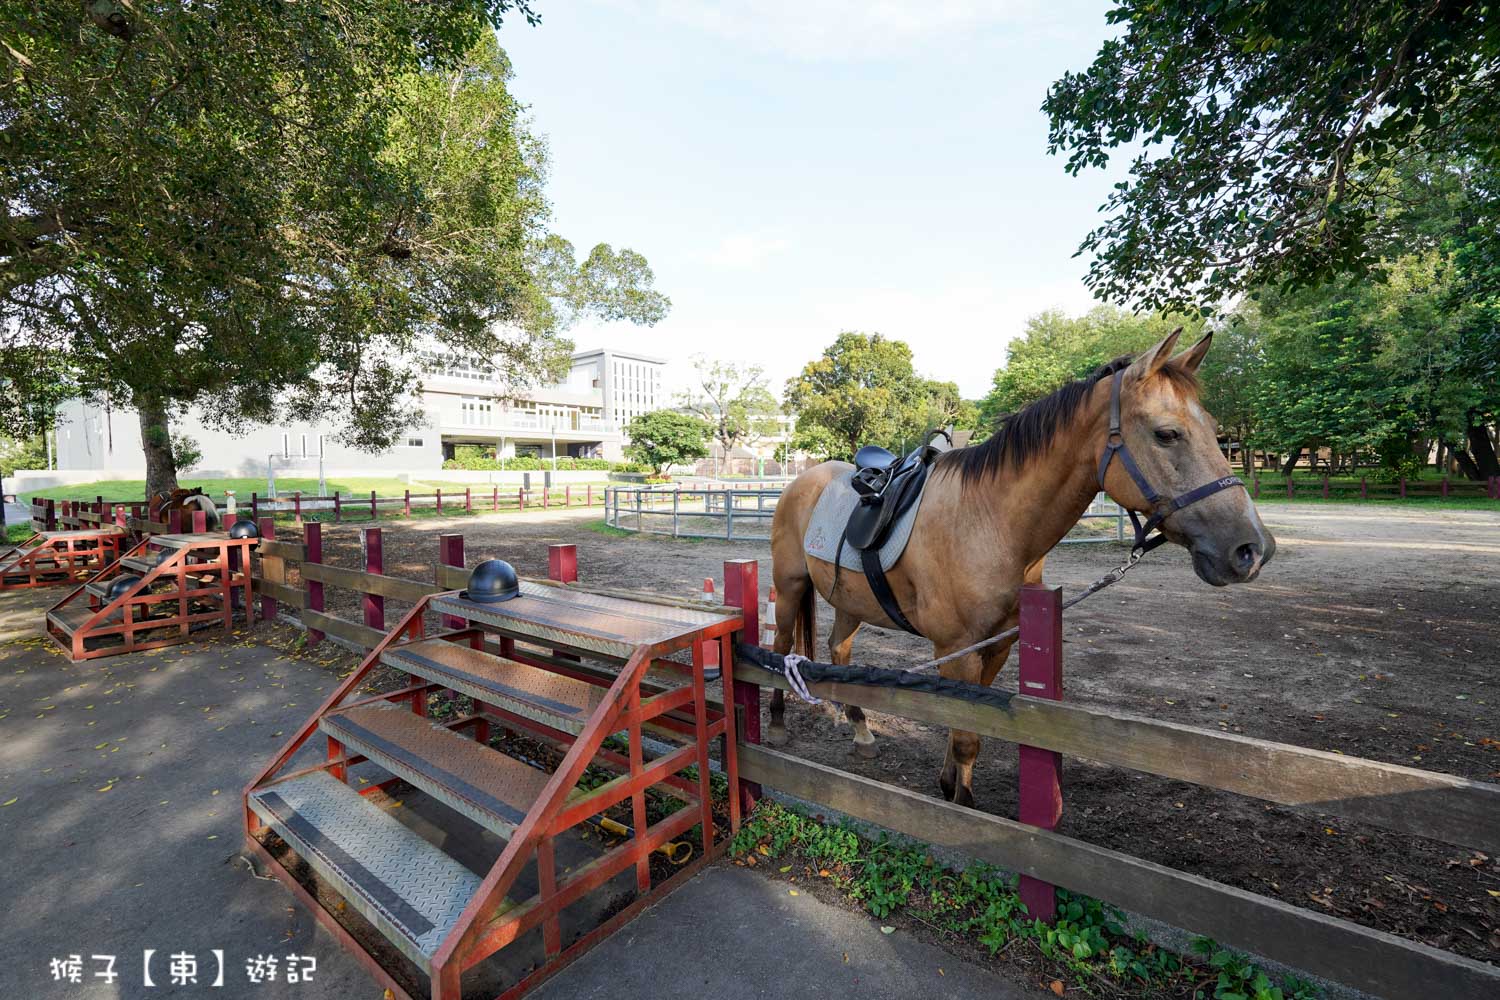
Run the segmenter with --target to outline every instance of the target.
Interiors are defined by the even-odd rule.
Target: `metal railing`
[[[770,540],[770,524],[783,488],[738,488],[731,485],[688,487],[677,484],[639,486],[616,486],[605,489],[605,520],[607,525],[621,530],[683,538],[734,540]],[[1126,541],[1126,512],[1101,492],[1080,519],[1080,527],[1087,520],[1114,519],[1115,532],[1071,534],[1059,544]]]

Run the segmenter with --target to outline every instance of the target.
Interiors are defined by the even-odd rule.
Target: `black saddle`
[[[939,435],[951,441],[946,431],[939,431],[927,442],[901,459],[885,448],[871,445],[860,448],[855,455],[856,470],[851,479],[851,486],[859,496],[859,501],[849,518],[835,558],[835,590],[839,571],[838,557],[846,543],[861,553],[861,564],[872,590],[889,617],[908,632],[920,634],[905,617],[880,565],[879,551],[897,520],[911,509],[921,495],[933,460],[942,451],[933,443]]]

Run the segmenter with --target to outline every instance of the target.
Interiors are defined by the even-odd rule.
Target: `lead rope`
[[[1119,581],[1145,554],[1146,550],[1139,546],[1133,549],[1125,562],[1109,572],[1073,597],[1063,602],[1062,609],[1066,610],[1080,603],[1094,594]],[[937,668],[944,664],[996,644],[1016,637],[1021,629],[1016,626],[944,656],[927,661],[910,668],[910,672],[921,672]]]

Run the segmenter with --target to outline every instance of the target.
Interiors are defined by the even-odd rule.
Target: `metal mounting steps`
[[[319,771],[251,792],[248,806],[347,900],[423,970],[429,970],[431,958],[456,923],[481,883],[481,878],[327,772]]]
[[[117,559],[122,544],[127,537],[121,528],[112,525],[101,528],[39,532],[0,555],[0,590],[76,584],[103,570]]]
[[[575,735],[581,732],[591,713],[603,701],[605,689],[594,684],[546,671],[460,644],[433,638],[385,651],[381,659],[387,665],[440,684],[479,700],[493,704]]]
[[[320,729],[345,747],[355,751],[503,837],[510,838],[544,788],[550,775],[412,713],[409,709],[393,706],[362,706],[321,718]]]
[[[492,968],[510,998],[534,986],[723,850],[710,797],[708,744],[724,738],[724,767],[735,774],[733,718],[705,694],[705,642],[725,642],[744,625],[737,608],[690,610],[524,580],[521,596],[500,604],[479,604],[453,592],[418,601],[250,784],[245,791],[247,845],[397,998],[422,993],[403,973],[383,967],[370,946],[294,874],[295,868],[265,843],[267,827],[427,975],[433,1000],[460,1000],[463,973],[533,930],[540,930],[543,962]],[[416,804],[424,827],[441,826],[443,852],[364,796],[397,780],[406,781],[453,811]],[[551,773],[490,747],[490,725],[500,724],[564,752]],[[574,926],[584,895],[619,892],[617,877],[633,872],[637,897],[591,930]],[[482,879],[451,856],[473,856],[473,827],[451,827],[455,811],[505,840],[504,850]],[[697,860],[682,868],[652,871],[652,854],[696,826],[701,832]],[[630,836],[615,845],[573,836],[572,829],[614,809]],[[472,714],[433,720],[431,698],[447,691],[473,699]],[[642,756],[642,729],[668,723],[675,748],[654,760]],[[692,683],[663,690],[640,683],[650,667],[687,672]],[[524,869],[534,872],[536,891],[527,898],[507,898]],[[425,621],[439,612],[452,627],[436,636],[425,635]],[[603,746],[610,733],[626,733],[629,747],[621,752]],[[564,836],[572,863],[562,870],[554,849]],[[739,827],[738,796],[728,797],[729,829]],[[693,652],[692,667],[666,658],[679,650]],[[615,774],[581,783],[590,765]],[[328,742],[311,760],[304,748],[316,737]],[[355,767],[377,769],[357,772],[364,794],[347,784]],[[369,685],[378,677],[393,689],[372,695]],[[576,940],[564,943],[563,909]],[[648,791],[663,793],[647,811]],[[501,637],[483,649],[486,631]]]
[[[94,579],[70,592],[47,612],[47,630],[75,661],[187,641],[193,633],[212,626],[230,627],[236,613],[252,613],[249,554],[256,538],[235,539],[219,533],[154,534],[102,570]],[[111,588],[123,576],[137,577],[122,593],[111,596]],[[160,553],[149,550],[150,545],[160,546]]]

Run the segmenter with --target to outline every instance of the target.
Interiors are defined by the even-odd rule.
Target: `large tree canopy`
[[[1487,252],[1472,270],[1500,279],[1495,184],[1482,178],[1500,154],[1500,13],[1483,0],[1428,0],[1418,3],[1335,0],[1203,3],[1196,0],[1123,0],[1107,15],[1124,33],[1104,43],[1091,67],[1055,82],[1043,106],[1051,119],[1051,150],[1066,155],[1070,172],[1105,165],[1118,149],[1131,151],[1130,174],[1103,206],[1108,217],[1082,244],[1093,256],[1089,282],[1105,297],[1152,306],[1216,302],[1268,280],[1305,285],[1374,269],[1382,262],[1416,250],[1412,203],[1396,194],[1391,172],[1423,160],[1482,189],[1474,250]]]
[[[519,384],[557,372],[570,346],[560,334],[580,313],[652,323],[668,309],[640,255],[599,245],[581,264],[568,243],[547,231],[543,148],[505,87],[510,68],[492,32],[507,11],[533,17],[524,0],[315,0],[297,5],[228,0],[219,2],[0,2],[6,75],[0,95],[5,212],[0,225],[0,410],[15,433],[43,418],[59,394],[104,394],[140,410],[152,489],[173,481],[169,420],[192,402],[223,424],[269,420],[279,412],[331,421],[345,442],[376,451],[412,426],[421,347],[490,366]]]

